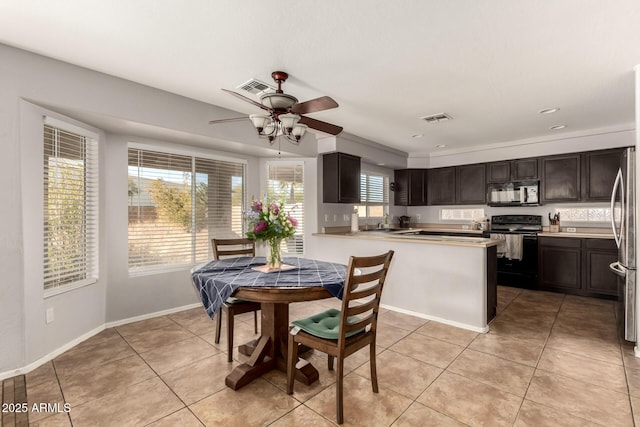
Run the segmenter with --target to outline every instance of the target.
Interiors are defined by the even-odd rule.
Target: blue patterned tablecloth
[[[341,299],[346,275],[346,265],[300,258],[284,258],[283,263],[295,266],[294,269],[284,271],[265,273],[251,269],[266,264],[265,257],[237,257],[212,261],[192,271],[192,279],[208,315],[212,318],[226,300],[240,287],[301,287],[322,286],[334,296]]]

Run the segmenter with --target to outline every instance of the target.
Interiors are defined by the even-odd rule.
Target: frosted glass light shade
[[[308,128],[308,126],[303,124],[297,124],[293,129],[291,133],[296,139],[300,139],[306,132]]]
[[[278,118],[281,122],[283,127],[287,129],[292,129],[300,119],[300,116],[295,114],[287,113],[289,114],[281,114]]]
[[[271,122],[271,118],[270,116],[262,115],[250,115],[249,117],[251,121],[254,126],[258,131],[259,132],[263,130]]]

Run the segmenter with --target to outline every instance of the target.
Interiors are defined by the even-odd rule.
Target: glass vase
[[[271,269],[277,269],[281,268],[282,264],[281,249],[280,249],[282,238],[272,238],[268,240],[269,252],[267,256],[267,266]]]

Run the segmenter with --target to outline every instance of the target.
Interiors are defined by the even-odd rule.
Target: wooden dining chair
[[[224,302],[221,309],[216,316],[216,323],[215,344],[220,343],[221,323],[222,312],[224,312],[227,320],[227,334],[228,362],[232,362],[234,323],[234,316],[254,311],[254,331],[258,334],[257,321],[257,312],[260,308],[260,303],[247,301],[231,297]],[[255,256],[255,241],[246,238],[234,239],[218,239],[214,238],[211,241],[214,259],[219,261],[220,257],[244,255]]]
[[[337,358],[336,400],[337,420],[338,424],[343,424],[343,387],[344,359],[364,347],[369,346],[372,388],[374,393],[378,392],[375,354],[376,350],[376,331],[380,300],[387,272],[394,252],[390,251],[377,256],[363,257],[350,257],[344,289],[341,310],[330,309],[310,317],[294,321],[288,339],[287,382],[287,394],[293,394],[294,377],[299,343],[328,354],[328,369],[333,371],[334,359]]]

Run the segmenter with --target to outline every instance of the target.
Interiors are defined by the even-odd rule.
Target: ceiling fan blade
[[[316,98],[311,100],[293,105],[290,112],[297,114],[307,114],[339,107],[338,106],[337,102],[331,98],[327,96]]]
[[[233,122],[246,120],[249,118],[247,117],[241,117],[239,118],[233,118],[225,119],[213,120],[209,121],[209,124],[215,124]]]
[[[335,125],[329,123],[303,116],[300,119],[298,123],[304,124],[314,129],[333,135],[337,135],[342,132],[343,128],[339,126]]]
[[[265,106],[249,98],[237,93],[230,90],[223,89],[221,90],[232,95],[246,102],[253,104],[253,105],[265,110],[269,109]]]

